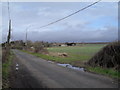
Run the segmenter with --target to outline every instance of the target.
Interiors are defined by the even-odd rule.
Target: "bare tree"
[[[43,46],[42,42],[36,41],[34,44],[35,52],[37,53],[43,50],[44,46]]]

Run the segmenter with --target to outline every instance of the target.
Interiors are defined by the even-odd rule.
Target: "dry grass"
[[[62,53],[58,52],[49,52],[48,56],[49,55],[55,57],[55,56],[62,57],[68,57],[68,54],[65,52]]]

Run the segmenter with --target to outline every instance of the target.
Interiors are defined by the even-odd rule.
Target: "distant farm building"
[[[76,43],[53,43],[52,45],[53,47],[56,46],[64,47],[65,46],[76,46]]]
[[[66,43],[67,46],[76,46],[76,43]]]

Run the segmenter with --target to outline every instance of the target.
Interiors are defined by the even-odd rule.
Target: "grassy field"
[[[53,53],[52,54],[48,54],[48,55],[37,53],[33,53],[29,52],[29,53],[42,58],[48,60],[50,60],[61,63],[69,63],[75,66],[80,66],[84,65],[82,63],[87,61],[97,52],[103,47],[107,44],[84,44],[86,45],[78,46],[63,47],[55,47],[45,48],[47,49],[49,53]],[[67,56],[66,57],[62,57],[58,55],[54,55],[54,54],[58,54],[59,53],[67,53]]]
[[[97,52],[103,47],[106,45],[104,44],[84,44],[86,45],[79,46],[65,47],[54,47],[48,48],[46,49],[50,52],[57,53],[67,53],[68,55],[69,56],[65,57],[54,56],[54,60],[60,62],[65,63],[69,63],[78,62],[79,61],[84,62],[88,60]]]

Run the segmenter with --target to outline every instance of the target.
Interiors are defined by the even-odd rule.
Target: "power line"
[[[84,10],[96,4],[102,0],[100,0],[98,1],[93,3],[77,11],[62,18],[57,20],[45,25],[41,26],[40,28],[46,27],[53,24],[63,20],[69,17],[74,15],[75,14],[79,13],[79,12]]]

